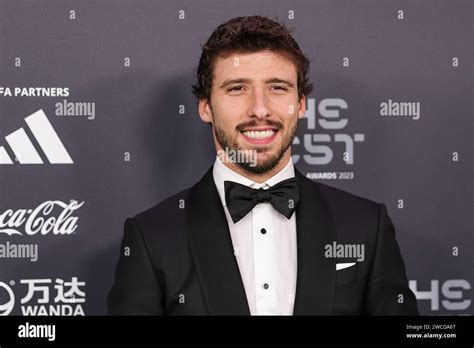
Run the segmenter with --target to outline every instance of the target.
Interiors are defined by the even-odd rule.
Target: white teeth
[[[263,139],[271,137],[275,132],[272,130],[269,130],[265,131],[246,131],[242,133],[248,137],[255,139]]]

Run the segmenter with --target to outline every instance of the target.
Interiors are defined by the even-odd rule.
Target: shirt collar
[[[293,163],[291,157],[286,166],[273,176],[263,183],[259,184],[232,170],[223,164],[218,155],[216,157],[213,168],[213,176],[215,184],[224,207],[226,206],[225,198],[224,181],[232,181],[255,189],[262,188],[267,189],[284,180],[295,177],[295,173]]]

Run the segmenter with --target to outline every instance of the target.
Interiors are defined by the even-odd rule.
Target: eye
[[[230,92],[234,91],[238,92],[243,90],[243,86],[239,85],[240,86],[235,86],[231,87],[226,91]]]
[[[273,89],[280,91],[287,91],[287,88],[283,86],[274,85],[276,86],[272,86],[272,90]]]

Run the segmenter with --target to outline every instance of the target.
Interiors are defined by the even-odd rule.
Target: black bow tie
[[[287,218],[290,219],[299,201],[299,194],[296,177],[282,181],[266,190],[262,189],[253,189],[235,182],[229,181],[224,181],[225,194],[225,198],[228,210],[234,223],[236,223],[251,211],[257,203],[269,202],[276,210]]]

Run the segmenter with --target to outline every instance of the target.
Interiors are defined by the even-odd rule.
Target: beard
[[[290,127],[288,134],[284,137],[281,145],[274,154],[262,160],[258,161],[259,154],[262,154],[268,151],[268,147],[261,148],[255,151],[257,156],[255,164],[250,161],[236,161],[235,164],[247,171],[254,174],[263,174],[275,168],[282,158],[285,153],[292,144],[297,132],[298,120],[295,121]],[[237,143],[236,138],[231,138],[227,132],[215,122],[214,116],[213,128],[216,139],[223,149],[238,151],[245,153],[249,151],[249,149],[242,149]],[[264,125],[274,127],[280,132],[284,126],[279,122],[267,120]],[[236,129],[239,132],[249,127],[253,127],[257,125],[257,122],[252,121],[237,126]]]

